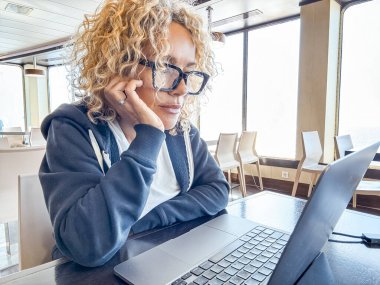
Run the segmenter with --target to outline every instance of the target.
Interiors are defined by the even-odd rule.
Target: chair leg
[[[294,182],[292,191],[291,195],[294,196],[296,195],[296,191],[297,191],[299,180],[302,170],[300,166],[297,169],[297,170]]]
[[[353,208],[356,208],[357,204],[357,196],[356,192],[354,192],[353,197]]]
[[[229,170],[227,171],[228,177],[228,181],[230,185],[230,187],[232,187],[231,176],[231,170]]]
[[[260,187],[261,190],[263,190],[263,185],[261,173],[260,168],[260,166],[259,159],[256,163],[257,170],[259,179]]]
[[[4,224],[5,233],[6,247],[7,255],[11,255],[11,248],[10,237],[9,224],[7,223]]]
[[[240,187],[243,198],[244,197],[246,196],[246,192],[245,177],[244,170],[242,166],[242,165],[239,167],[237,167],[239,176],[240,183]]]
[[[310,178],[310,182],[308,192],[307,197],[310,197],[313,187],[316,183],[317,173],[312,173]]]

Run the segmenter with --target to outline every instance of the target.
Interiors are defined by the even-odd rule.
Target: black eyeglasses
[[[161,70],[156,68],[156,64],[154,62],[144,59],[140,59],[139,63],[152,69],[152,78],[153,86],[156,90],[167,92],[175,90],[183,78],[187,88],[187,94],[192,95],[199,95],[205,87],[208,80],[210,76],[204,72],[196,71],[183,72],[181,68],[171,64],[164,64],[165,69]]]

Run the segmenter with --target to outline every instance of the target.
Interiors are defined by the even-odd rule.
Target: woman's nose
[[[187,86],[184,79],[182,77],[179,83],[175,89],[169,92],[170,95],[175,96],[183,96],[187,94],[188,90],[187,91]]]

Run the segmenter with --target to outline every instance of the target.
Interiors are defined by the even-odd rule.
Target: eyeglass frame
[[[203,79],[202,85],[201,86],[198,92],[187,92],[187,94],[192,95],[198,95],[202,92],[208,81],[210,77],[208,74],[200,71],[195,71],[184,72],[182,69],[175,65],[167,63],[164,64],[164,66],[175,69],[177,72],[178,70],[179,75],[173,83],[172,87],[170,88],[166,88],[158,87],[155,82],[156,70],[156,63],[152,61],[145,59],[139,59],[139,64],[143,65],[152,69],[152,79],[153,87],[158,90],[160,91],[169,92],[175,90],[181,82],[182,78],[187,86],[187,79],[190,74],[201,75],[202,75]]]

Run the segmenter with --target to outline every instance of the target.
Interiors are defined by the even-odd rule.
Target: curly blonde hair
[[[189,4],[178,0],[107,0],[92,16],[86,15],[74,39],[73,50],[71,56],[71,73],[73,86],[78,90],[88,106],[88,117],[93,123],[99,120],[108,121],[115,120],[116,112],[102,100],[102,93],[104,89],[115,75],[123,76],[128,75],[135,77],[140,58],[144,58],[143,50],[148,44],[152,52],[153,60],[157,65],[162,67],[164,63],[163,59],[170,49],[168,41],[169,26],[171,22],[176,22],[184,26],[190,33],[196,48],[196,68],[211,75],[216,73],[213,53],[210,47],[211,38],[208,33],[204,31],[201,17],[195,13]],[[194,111],[199,111],[199,96],[188,96],[180,116],[177,126],[189,126],[188,120]]]

